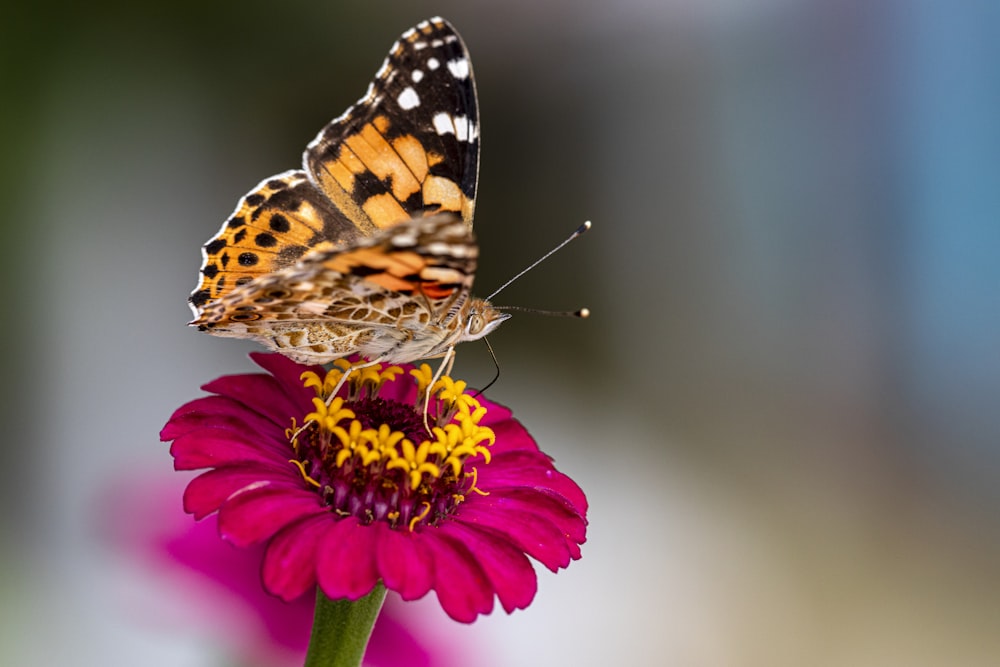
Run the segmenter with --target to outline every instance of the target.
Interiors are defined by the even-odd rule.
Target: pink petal
[[[508,541],[488,531],[483,531],[470,526],[450,522],[440,526],[441,532],[453,536],[464,544],[474,553],[478,563],[487,574],[502,605],[507,613],[529,606],[537,591],[537,579],[533,568],[524,553]]]
[[[284,433],[285,425],[284,420],[280,425],[249,409],[232,399],[220,396],[210,396],[191,401],[175,411],[161,433],[161,440],[170,440],[185,434],[195,429],[207,427],[231,430],[241,433],[253,433],[272,439],[285,440]]]
[[[487,414],[481,424],[493,428],[500,423],[511,419],[512,411],[507,407],[484,398],[481,395],[478,399],[483,407],[487,408]]]
[[[588,506],[584,493],[574,481],[564,474],[557,471],[547,457],[522,451],[509,451],[495,455],[489,465],[479,467],[479,486],[484,489],[498,489],[520,487],[546,488],[553,491],[566,498],[580,514],[585,514]]]
[[[239,546],[245,546],[265,540],[287,525],[309,516],[319,514],[327,515],[329,511],[322,506],[317,495],[307,490],[291,490],[283,486],[275,486],[265,483],[263,487],[244,490],[230,497],[221,507],[219,513],[219,527],[221,536]]]
[[[482,529],[486,529],[503,536],[523,551],[553,571],[568,565],[570,561],[581,557],[577,541],[570,538],[562,524],[569,521],[560,522],[554,521],[538,512],[533,504],[509,502],[502,498],[491,496],[476,502],[472,498],[452,517],[455,522]]]
[[[177,437],[198,429],[212,426],[214,417],[198,410],[197,404],[203,399],[197,399],[183,405],[174,412],[159,433],[161,442],[168,442]]]
[[[232,399],[252,411],[265,416],[276,424],[290,424],[290,418],[311,409],[311,403],[296,405],[288,396],[279,382],[270,376],[260,374],[223,376],[202,386],[203,390]]]
[[[219,429],[205,429],[182,436],[173,441],[170,452],[174,459],[175,470],[196,470],[202,468],[249,463],[271,464],[281,466],[286,464],[291,453],[290,448],[286,455],[282,456],[273,448],[261,448],[260,443],[249,441],[243,436]]]
[[[507,419],[493,424],[488,415],[483,421],[483,425],[489,426],[496,436],[496,440],[491,449],[494,455],[504,452],[522,450],[541,454],[538,445],[520,422],[514,419]]]
[[[565,497],[545,489],[511,489],[491,494],[497,498],[502,498],[507,507],[514,509],[520,508],[552,521],[565,534],[566,538],[579,545],[586,541],[586,531],[587,521],[585,517],[579,513]]]
[[[191,481],[184,491],[184,511],[199,519],[215,511],[234,493],[248,486],[271,480],[271,484],[287,484],[289,488],[295,488],[295,484],[302,480],[296,469],[290,467],[288,472],[276,470],[273,466],[249,465],[240,465],[229,467],[213,469],[200,475]]]
[[[283,388],[294,404],[307,406],[311,408],[311,400],[315,395],[313,388],[306,388],[300,378],[303,372],[310,371],[315,373],[322,379],[325,375],[325,370],[321,365],[306,366],[297,364],[281,354],[256,352],[250,354],[251,359],[259,366],[273,375]]]
[[[404,530],[393,530],[387,526],[379,532],[376,556],[377,569],[387,588],[396,592],[405,600],[414,600],[423,597],[430,589],[433,583],[433,562],[427,548],[422,544],[420,534]]]
[[[327,514],[309,517],[288,526],[277,533],[268,544],[262,567],[262,581],[267,590],[287,601],[293,600],[305,593],[316,584],[316,558],[318,546],[326,533],[334,524],[334,518]]]
[[[434,528],[424,529],[420,534],[425,541],[434,563],[434,589],[445,612],[454,619],[461,622],[470,623],[480,614],[490,613],[493,606],[493,590],[491,582],[476,558],[462,542]]]
[[[359,599],[370,592],[378,580],[375,555],[378,531],[369,526],[362,526],[355,517],[346,517],[327,530],[320,545],[317,557],[317,578],[320,587],[329,598],[334,599],[346,598],[352,600]]]

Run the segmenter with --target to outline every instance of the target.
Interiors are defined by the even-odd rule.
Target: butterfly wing
[[[333,203],[361,225],[384,229],[416,216],[451,211],[472,224],[477,184],[479,148],[478,106],[470,59],[465,46],[454,28],[441,18],[423,22],[404,33],[392,48],[363,99],[325,127],[307,148],[303,160],[309,175]]]
[[[189,299],[195,318],[191,324],[212,332],[218,303],[236,288],[290,266],[310,251],[351,247],[363,238],[411,218],[438,212],[455,212],[471,227],[478,172],[478,114],[476,93],[467,51],[455,29],[442,19],[431,19],[405,32],[392,48],[365,96],[322,130],[303,155],[305,170],[290,171],[266,179],[240,201],[234,213],[204,247],[200,283]],[[211,315],[205,308],[214,303]]]
[[[350,245],[363,236],[363,232],[341,211],[316,189],[303,171],[294,170],[268,178],[241,199],[234,212],[218,232],[203,248],[203,261],[199,285],[189,299],[197,321],[203,316],[205,304],[220,299],[237,287],[292,264],[312,249]]]
[[[352,353],[401,361],[429,357],[460,328],[459,313],[470,295],[479,252],[469,226],[458,216],[451,213],[407,221],[373,237],[361,239],[351,248],[314,250],[294,264],[235,288],[219,300],[207,305],[201,328],[215,335],[250,338],[302,362],[321,363]],[[404,345],[406,352],[394,355]]]

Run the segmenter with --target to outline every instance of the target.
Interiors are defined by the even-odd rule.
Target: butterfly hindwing
[[[332,327],[342,336],[356,329],[365,329],[377,337],[379,328],[404,330],[450,326],[452,304],[463,303],[471,291],[479,252],[469,226],[455,214],[443,214],[404,222],[374,237],[362,239],[348,250],[314,250],[295,264],[235,288],[224,297],[206,306],[206,330],[217,335],[251,338],[284,348],[317,343],[310,330],[326,337]],[[278,340],[285,330],[306,332],[299,336]]]

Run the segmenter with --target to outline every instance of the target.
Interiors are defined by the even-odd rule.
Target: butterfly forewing
[[[409,218],[439,212],[455,212],[471,225],[474,209],[478,167],[479,140],[477,100],[468,51],[450,24],[439,19],[422,23],[404,34],[392,49],[365,96],[340,117],[325,127],[308,147],[304,156],[305,165],[318,185],[337,205],[360,221],[384,229]]]
[[[202,307],[208,302],[222,297],[237,287],[291,265],[310,250],[319,247],[341,247],[352,243],[364,234],[350,220],[316,189],[304,172],[296,170],[270,177],[241,199],[236,209],[217,234],[204,247],[204,259],[200,284],[190,297],[196,316],[200,316]]]

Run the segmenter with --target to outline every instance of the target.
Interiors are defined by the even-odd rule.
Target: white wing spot
[[[433,124],[437,134],[442,135],[451,133],[453,135],[455,131],[452,119],[447,113],[442,112],[437,114],[433,118]]]
[[[424,78],[424,73],[420,70],[414,70],[411,74],[411,78],[414,83],[418,83]]]
[[[469,69],[469,62],[465,57],[447,62],[447,66],[453,77],[460,79],[464,79],[468,78],[470,70]]]
[[[454,122],[456,134],[456,138],[460,141],[468,141],[471,135],[470,128],[472,124],[466,116],[459,116],[454,119]]]
[[[452,245],[448,243],[438,241],[440,242],[432,242],[426,245],[425,247],[428,253],[434,255],[454,255],[451,251]]]
[[[440,241],[438,242],[433,242],[425,246],[428,253],[435,255],[464,258],[469,256],[469,247],[461,244]]]
[[[407,87],[398,95],[397,100],[398,103],[403,110],[410,110],[419,106],[420,104],[420,100],[415,90],[411,87]]]
[[[397,247],[410,247],[416,245],[417,241],[417,237],[413,234],[408,232],[398,232],[390,238],[392,244]]]
[[[419,41],[413,43],[413,48],[416,50],[422,50],[428,47],[428,45],[426,41]]]
[[[432,71],[436,70],[440,66],[440,62],[436,58],[432,57],[428,59],[427,64],[428,68]]]
[[[454,134],[459,141],[472,141],[478,138],[478,128],[474,122],[466,116],[451,116],[446,113],[442,112],[435,115],[432,119],[433,126],[438,135]]]

